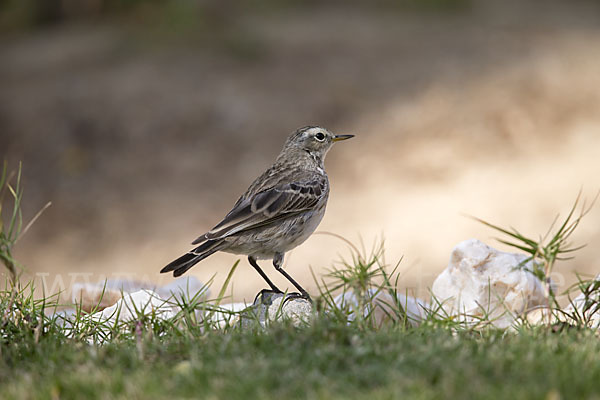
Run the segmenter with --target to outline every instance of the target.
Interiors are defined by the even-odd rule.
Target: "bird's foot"
[[[282,294],[284,293],[280,290],[266,289],[262,289],[256,296],[254,300],[254,304],[258,304],[257,303],[258,298],[262,304],[266,304],[271,302],[271,298],[276,294]]]
[[[283,305],[284,304],[288,301],[296,299],[302,299],[307,301],[313,305],[313,301],[307,292],[301,292],[303,293],[295,292],[291,292],[293,293],[288,293],[285,297],[283,301]]]

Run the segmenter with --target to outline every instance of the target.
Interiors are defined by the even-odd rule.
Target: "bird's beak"
[[[355,136],[350,134],[346,134],[344,135],[335,135],[332,141],[335,142],[346,140],[351,138]]]

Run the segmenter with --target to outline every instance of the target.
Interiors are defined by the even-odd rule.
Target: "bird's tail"
[[[164,273],[173,271],[173,276],[176,277],[180,276],[199,262],[216,252],[222,249],[224,242],[223,240],[209,240],[173,261],[164,267],[160,272]]]

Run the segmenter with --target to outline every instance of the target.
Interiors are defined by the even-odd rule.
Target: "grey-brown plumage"
[[[314,231],[320,222],[324,214],[329,193],[329,181],[323,165],[325,156],[334,142],[351,138],[354,135],[335,135],[323,128],[314,126],[307,126],[296,131],[289,137],[274,164],[255,180],[235,204],[232,209],[218,225],[192,242],[197,247],[162,268],[161,273],[173,271],[173,276],[180,276],[200,261],[218,251],[247,255],[250,263],[274,291],[281,292],[270,280],[257,264],[256,259],[273,259],[274,266],[281,273],[305,296],[307,295],[303,288],[282,269],[284,254],[306,240]]]

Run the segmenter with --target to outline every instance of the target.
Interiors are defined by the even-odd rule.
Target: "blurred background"
[[[355,139],[335,146],[326,162],[332,189],[327,213],[318,230],[332,232],[370,249],[384,238],[388,264],[400,262],[400,287],[425,297],[434,278],[447,264],[451,250],[460,241],[474,237],[501,249],[494,232],[463,215],[470,214],[503,226],[512,226],[533,237],[544,234],[557,214],[566,215],[580,190],[589,202],[600,187],[600,2],[588,0],[478,0],[275,1],[163,0],[0,0],[0,155],[15,169],[22,160],[25,189],[24,216],[29,220],[48,200],[53,203],[19,244],[15,255],[27,268],[22,280],[47,278],[47,291],[68,290],[73,281],[122,277],[167,284],[173,277],[159,274],[161,267],[190,248],[189,242],[216,224],[252,180],[272,163],[291,130],[314,123],[338,133],[356,133]],[[316,235],[287,255],[286,269],[310,291],[316,291],[310,268],[319,276],[341,257],[350,258],[347,244],[331,235]],[[561,288],[575,281],[575,272],[590,275],[600,273],[600,207],[598,203],[574,234],[573,244],[588,244],[574,260],[558,264],[556,278]],[[234,298],[250,300],[265,285],[243,258],[233,280]],[[237,255],[215,254],[189,272],[205,282],[216,273],[216,285],[224,280]],[[281,287],[286,284],[266,261],[264,268]]]

